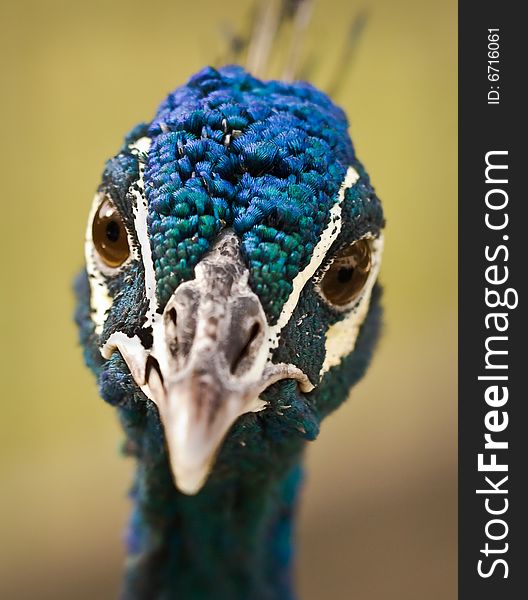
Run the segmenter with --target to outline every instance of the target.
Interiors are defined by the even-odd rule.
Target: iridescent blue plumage
[[[153,252],[161,304],[166,302],[178,284],[192,276],[193,269],[223,227],[232,227],[241,239],[242,252],[251,266],[252,283],[268,315],[274,320],[291,292],[291,281],[309,261],[316,242],[328,222],[330,210],[348,166],[354,162],[353,148],[347,133],[347,118],[327,97],[307,83],[290,84],[276,81],[264,82],[254,78],[240,67],[226,67],[219,70],[207,68],[192,77],[188,83],[169,95],[160,107],[147,132],[152,140],[145,177],[151,235],[155,242]]]
[[[119,154],[107,163],[99,194],[110,199],[119,212],[135,253],[116,271],[81,274],[77,282],[78,307],[76,316],[87,363],[96,374],[102,398],[117,407],[126,435],[125,452],[137,458],[138,470],[131,496],[135,506],[127,539],[129,554],[123,599],[289,600],[294,597],[291,578],[292,524],[305,442],[316,438],[321,420],[347,398],[350,389],[367,368],[378,334],[380,321],[379,292],[374,275],[355,304],[340,307],[322,297],[319,282],[338,254],[361,239],[378,240],[384,214],[366,173],[354,154],[344,113],[323,94],[307,83],[262,82],[236,66],[217,70],[207,67],[167,97],[151,123],[132,130]],[[263,307],[266,332],[276,324],[299,281],[297,275],[314,264],[314,274],[298,289],[298,299],[270,347],[266,365],[287,365],[305,376],[313,391],[306,392],[294,377],[281,376],[259,394],[266,409],[242,411],[227,434],[203,489],[195,496],[185,496],[175,487],[167,447],[167,424],[160,421],[159,405],[146,397],[150,367],[143,376],[131,373],[132,362],[118,344],[105,355],[105,344],[119,333],[141,345],[146,357],[157,358],[156,319],[166,318],[174,297],[196,277],[196,268],[209,255],[224,232],[231,232],[239,242],[241,264],[247,270],[249,287]],[[148,322],[149,300],[145,292],[148,266],[138,227],[138,203],[142,197],[147,208],[146,223],[156,284],[156,315]],[[337,360],[329,361],[330,330],[350,318],[360,329]],[[110,300],[102,324],[94,321],[94,285],[104,286]],[[323,256],[315,256],[325,234],[330,241]],[[149,150],[139,152],[134,144],[148,137]],[[340,201],[339,222],[331,212]],[[356,177],[343,185],[350,168]],[[188,293],[200,291],[195,280]],[[219,337],[216,328],[210,339]]]

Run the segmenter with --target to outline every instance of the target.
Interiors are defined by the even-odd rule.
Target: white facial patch
[[[366,316],[370,301],[372,290],[377,278],[380,269],[383,244],[383,236],[381,235],[377,238],[373,238],[371,242],[372,260],[370,273],[360,297],[351,311],[344,319],[330,326],[326,334],[326,353],[324,362],[320,371],[320,379],[331,367],[339,365],[342,359],[354,350],[359,330]]]
[[[134,221],[136,232],[141,250],[141,256],[144,268],[145,287],[145,291],[149,306],[145,322],[143,327],[148,327],[153,325],[158,306],[156,296],[156,280],[154,266],[152,259],[152,255],[148,233],[147,222],[148,213],[147,200],[144,191],[144,174],[145,166],[141,159],[141,155],[146,154],[150,147],[151,142],[150,138],[142,137],[129,147],[132,152],[138,155],[139,165],[139,178],[135,185],[128,191],[136,198],[136,205],[134,208]]]
[[[328,225],[321,235],[320,239],[315,247],[311,261],[292,281],[293,289],[288,299],[283,308],[276,324],[270,328],[270,351],[278,346],[281,331],[288,323],[297,305],[301,293],[305,285],[313,276],[325,258],[328,251],[338,236],[341,231],[342,223],[341,213],[342,209],[341,205],[344,199],[345,191],[353,186],[358,180],[360,176],[354,168],[350,165],[338,193],[337,199],[330,211],[330,217]]]

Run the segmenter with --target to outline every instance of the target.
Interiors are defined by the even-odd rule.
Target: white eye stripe
[[[139,180],[129,189],[129,193],[135,197],[136,203],[134,210],[134,223],[137,236],[141,251],[141,256],[144,269],[145,285],[145,292],[149,305],[145,322],[143,327],[149,327],[153,325],[156,317],[158,306],[156,295],[156,279],[147,225],[148,209],[147,202],[144,191],[144,171],[145,167],[141,160],[139,162]],[[143,137],[130,146],[131,151],[139,155],[148,153],[151,143],[151,139],[147,137]]]
[[[116,273],[133,260],[139,260],[140,256],[144,267],[146,296],[149,302],[149,307],[144,328],[152,325],[154,315],[157,309],[157,304],[155,292],[156,283],[147,228],[147,205],[143,190],[143,181],[144,165],[140,160],[139,165],[139,178],[127,191],[136,199],[136,205],[133,209],[135,230],[140,248],[130,237],[130,232],[127,231],[130,251],[130,255],[123,265],[115,269],[106,266],[98,256],[93,243],[92,234],[92,224],[97,211],[105,195],[98,193],[94,197],[89,215],[85,238],[85,258],[90,286],[90,304],[92,311],[92,317],[95,327],[95,332],[99,335],[102,331],[108,311],[111,307],[113,302],[108,289],[105,276],[110,276]],[[130,146],[132,153],[143,154],[147,152],[150,145],[150,138],[143,137]]]
[[[350,188],[358,181],[360,177],[356,170],[350,165],[338,192],[337,199],[330,211],[330,217],[328,225],[321,235],[320,239],[315,247],[311,261],[292,281],[293,289],[288,299],[283,308],[276,324],[270,328],[272,349],[278,346],[281,331],[288,323],[298,303],[300,295],[306,284],[313,276],[324,260],[328,251],[341,232],[342,224],[341,210],[346,190]]]

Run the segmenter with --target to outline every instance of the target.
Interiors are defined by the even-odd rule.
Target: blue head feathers
[[[210,68],[204,69],[166,99],[147,131],[152,140],[145,177],[155,269],[158,275],[158,292],[161,304],[165,303],[178,284],[192,276],[194,266],[211,246],[221,229],[231,227],[240,239],[242,254],[250,266],[251,283],[271,321],[276,318],[292,290],[292,279],[308,264],[316,243],[329,220],[329,214],[348,167],[355,159],[348,134],[346,117],[326,96],[308,84],[288,84],[275,81],[263,82],[254,78],[239,67],[228,67],[218,71]]]

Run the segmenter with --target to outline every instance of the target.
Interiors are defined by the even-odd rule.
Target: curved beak
[[[224,232],[215,246],[195,268],[195,278],[179,286],[153,325],[153,345],[149,353],[139,352],[124,340],[115,342],[140,387],[157,406],[164,429],[175,485],[185,494],[196,494],[203,486],[223,441],[231,427],[241,414],[263,410],[266,405],[258,396],[271,384],[281,379],[296,378],[304,392],[314,388],[304,373],[294,365],[270,363],[270,332],[260,301],[248,284],[249,273],[240,256],[238,239],[233,232]]]
[[[150,371],[148,382],[154,400],[157,405],[164,428],[172,471],[177,487],[186,494],[195,494],[202,488],[224,438],[237,418],[246,412],[262,410],[266,405],[255,396],[256,391],[229,386],[220,381],[213,370],[196,365],[182,377],[177,377],[164,384],[157,369]]]

